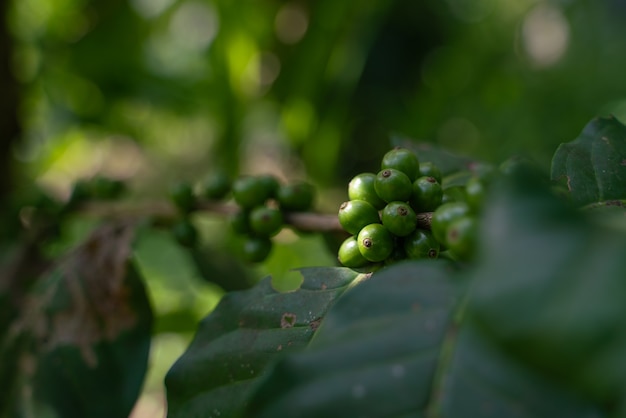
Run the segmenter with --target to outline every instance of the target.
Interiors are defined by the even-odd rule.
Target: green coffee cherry
[[[275,198],[277,194],[280,184],[277,178],[270,174],[262,174],[258,176],[259,181],[265,188],[268,192],[270,198]]]
[[[405,174],[412,183],[419,175],[419,161],[415,153],[405,148],[398,147],[391,150],[384,155],[381,164],[381,169],[395,169]]]
[[[408,235],[414,231],[417,224],[417,220],[415,212],[407,203],[401,202],[391,202],[382,210],[382,223],[387,229],[391,233],[396,236],[401,237]]]
[[[196,229],[189,219],[185,218],[175,223],[172,227],[172,232],[177,242],[183,246],[188,247],[193,247],[196,245],[198,238],[198,234]]]
[[[431,212],[441,205],[443,196],[443,191],[440,184],[435,177],[423,176],[415,180],[412,186],[412,194],[409,202],[416,212]]]
[[[421,162],[419,166],[420,177],[434,177],[437,181],[441,185],[443,177],[441,172],[439,168],[431,162]]]
[[[397,239],[396,243],[390,256],[385,259],[384,262],[385,265],[390,265],[398,262],[407,259],[407,255],[402,242],[401,243],[402,239]]]
[[[341,245],[338,252],[338,259],[341,264],[347,267],[354,268],[362,267],[368,264],[370,262],[365,258],[364,258],[359,249],[356,237],[355,236],[351,236],[344,241]]]
[[[231,214],[230,220],[230,224],[231,228],[235,233],[243,235],[251,233],[250,218],[250,212],[247,210],[240,210],[232,215]]]
[[[181,182],[174,185],[170,190],[170,198],[177,208],[183,213],[187,213],[191,211],[195,207],[196,201],[192,186],[187,182]]]
[[[356,235],[365,226],[371,224],[380,222],[378,211],[368,202],[360,200],[352,200],[343,203],[339,209],[338,218],[342,228],[351,234]]]
[[[474,255],[478,233],[478,222],[475,217],[467,216],[463,216],[456,219],[449,224],[446,234],[446,240],[449,252],[460,260],[466,261],[471,260]]]
[[[287,211],[306,211],[312,208],[315,194],[315,189],[311,184],[304,182],[297,182],[289,184],[283,185],[279,187],[276,196],[281,209]]]
[[[275,235],[282,229],[283,223],[283,216],[281,211],[277,209],[263,206],[255,208],[250,212],[250,228],[255,235],[263,237],[270,237]]]
[[[375,190],[379,197],[386,202],[399,201],[406,201],[410,198],[412,191],[412,183],[408,176],[401,171],[391,168],[381,170],[377,175],[375,182]]]
[[[440,248],[440,244],[433,236],[431,232],[417,228],[412,234],[404,238],[404,249],[409,259],[420,259],[429,258],[433,259],[439,257]]]
[[[229,192],[231,188],[231,182],[229,176],[222,172],[214,172],[209,175],[205,180],[202,186],[202,194],[208,199],[212,200],[216,200],[223,199]]]
[[[474,212],[478,212],[482,207],[483,202],[485,198],[486,191],[484,182],[478,177],[473,177],[468,180],[465,187],[466,197],[467,203]]]
[[[377,195],[375,188],[376,175],[372,173],[361,173],[353,178],[349,183],[348,188],[348,195],[350,200],[363,200],[368,202],[378,210],[382,209],[387,204]]]
[[[264,205],[267,200],[275,196],[278,185],[276,179],[271,176],[265,175],[263,176],[246,176],[238,178],[232,185],[232,191],[233,197],[236,203],[243,208],[247,209],[251,209],[255,207]]]
[[[272,248],[272,242],[270,238],[264,237],[249,237],[243,242],[242,251],[242,256],[246,261],[255,263],[264,261],[270,253]]]
[[[362,228],[357,237],[358,247],[363,257],[372,262],[379,262],[384,260],[392,254],[394,247],[394,239],[385,226],[381,224],[375,223],[366,226]]]
[[[447,248],[449,247],[447,240],[447,231],[450,224],[457,219],[467,215],[470,211],[469,206],[464,202],[449,202],[442,205],[433,212],[431,223],[431,231],[436,240]]]

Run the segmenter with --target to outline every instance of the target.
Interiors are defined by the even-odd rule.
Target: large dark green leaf
[[[393,136],[390,142],[395,146],[399,146],[407,148],[414,151],[417,155],[420,161],[429,161],[437,166],[441,171],[444,176],[463,171],[467,171],[479,165],[478,161],[472,158],[461,155],[458,155],[429,143],[423,142],[416,142],[410,139],[399,136]]]
[[[575,204],[580,206],[597,202],[626,199],[626,127],[613,117],[607,118],[597,118],[591,121],[584,129],[578,138],[568,143],[561,144],[553,156],[551,176],[553,180],[563,182],[569,191],[572,200]]]
[[[381,417],[504,418],[603,417],[599,408],[547,376],[540,370],[535,370],[505,351],[479,330],[467,323],[458,321],[462,292],[457,281],[462,279],[447,263],[424,261],[397,265],[375,274],[371,279],[348,292],[334,305],[306,350],[291,354],[280,360],[256,392],[245,416],[258,418],[273,417]]]
[[[599,418],[607,416],[600,408],[542,374],[540,371],[534,370],[502,350],[499,346],[471,326],[465,325],[457,334],[453,354],[432,412],[444,418],[551,418],[556,417],[579,418]]]
[[[382,271],[373,275],[371,279],[345,294],[331,310],[307,350],[289,356],[278,364],[256,394],[246,416],[263,417],[318,417],[341,416],[350,417],[423,416],[431,396],[433,382],[443,341],[451,324],[452,310],[457,301],[457,292],[449,277],[449,266],[441,262],[427,262],[419,264],[406,263]]]
[[[490,204],[486,214],[483,233],[483,262],[477,270],[468,312],[478,324],[511,352],[532,366],[597,400],[613,401],[622,394],[626,383],[626,274],[626,234],[587,221],[582,214],[566,207],[535,184],[519,180],[505,185]]]
[[[339,268],[311,268],[301,270],[305,280],[297,291],[280,293],[272,288],[271,279],[267,278],[251,289],[227,294],[212,313],[203,320],[191,345],[170,370],[166,378],[168,397],[168,413],[170,417],[196,417],[239,416],[261,376],[265,374],[268,363],[287,352],[306,346],[316,330],[329,307],[355,280],[363,276],[349,269]]]
[[[50,272],[37,282],[29,299],[4,342],[5,348],[13,347],[14,361],[18,362],[23,386],[13,393],[20,394],[13,399],[13,411],[31,411],[36,416],[41,415],[62,417],[125,418],[130,413],[140,392],[147,366],[151,334],[152,314],[143,284],[130,259],[134,227],[128,223],[102,226],[83,244],[53,267]]]

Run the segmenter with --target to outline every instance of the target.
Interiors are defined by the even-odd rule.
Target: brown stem
[[[179,214],[174,206],[164,201],[156,201],[143,203],[95,202],[88,203],[80,207],[80,212],[87,215],[105,218],[134,217],[152,217],[164,220],[174,219]],[[285,222],[297,230],[311,232],[324,232],[343,231],[336,214],[325,214],[309,212],[290,212],[285,215]],[[210,201],[201,201],[196,206],[196,211],[214,213],[226,216],[234,214],[241,209],[236,205]],[[417,213],[417,222],[418,228],[429,229],[433,212]]]

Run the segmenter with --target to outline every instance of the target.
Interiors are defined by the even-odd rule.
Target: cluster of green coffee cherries
[[[342,265],[352,268],[370,267],[377,264],[387,264],[406,259],[434,259],[443,254],[447,257],[458,260],[470,260],[473,255],[477,226],[477,216],[486,186],[480,177],[470,177],[462,187],[451,187],[445,190],[442,186],[442,173],[432,162],[420,162],[417,155],[409,149],[397,147],[385,154],[381,163],[381,170],[377,173],[363,173],[356,176],[350,181],[348,188],[349,200],[340,205],[338,215],[340,224],[351,236],[342,243],[338,252],[338,260]]]
[[[280,232],[285,225],[286,215],[290,212],[310,211],[314,201],[314,188],[308,182],[299,181],[283,184],[273,175],[242,176],[232,181],[227,176],[218,173],[209,176],[196,194],[189,183],[182,183],[174,187],[170,194],[171,199],[183,214],[188,213],[196,207],[198,199],[203,198],[213,201],[227,199],[230,194],[238,208],[229,220],[232,230],[242,238],[240,252],[243,258],[249,262],[260,262],[266,259],[270,253],[273,245],[272,238]],[[183,245],[190,247],[196,244],[198,234],[187,216],[182,216],[171,228],[176,239]]]

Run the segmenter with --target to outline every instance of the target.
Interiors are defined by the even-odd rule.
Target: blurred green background
[[[611,113],[626,122],[626,0],[499,1],[495,0],[374,0],[363,2],[320,0],[17,0],[3,2],[0,47],[0,205],[3,225],[0,245],[6,250],[17,240],[16,217],[37,188],[60,200],[67,199],[73,181],[101,174],[128,181],[128,200],[163,198],[167,185],[180,180],[196,181],[219,169],[232,175],[272,173],[283,179],[307,179],[319,187],[318,211],[333,213],[345,198],[347,181],[360,171],[375,171],[393,135],[403,135],[497,164],[513,154],[527,155],[547,168],[556,145],[574,139],[592,117]],[[261,266],[242,265],[232,254],[233,240],[220,218],[199,214],[194,220],[202,232],[203,249],[194,255],[179,248],[165,230],[141,229],[134,254],[146,278],[157,316],[151,373],[134,417],[158,416],[163,412],[162,375],[185,347],[199,319],[214,307],[225,290],[249,284],[269,273],[281,279],[276,286],[290,288],[299,280],[288,269],[310,265],[333,265],[334,257],[319,236],[282,233],[268,262]],[[55,255],[77,243],[97,222],[78,218],[65,226],[60,240],[49,247]]]

